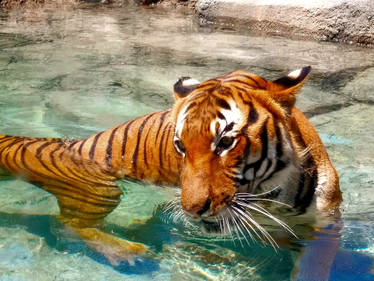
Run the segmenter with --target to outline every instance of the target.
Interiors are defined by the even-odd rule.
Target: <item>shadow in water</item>
[[[159,270],[159,261],[148,259],[141,257],[135,258],[132,262],[122,261],[117,265],[110,264],[106,258],[102,254],[95,251],[90,248],[77,236],[66,230],[59,220],[55,216],[39,215],[11,214],[0,213],[0,227],[4,227],[15,228],[20,227],[33,234],[44,238],[45,242],[49,247],[72,254],[78,253],[86,256],[101,264],[109,266],[121,273],[130,274],[147,274]]]

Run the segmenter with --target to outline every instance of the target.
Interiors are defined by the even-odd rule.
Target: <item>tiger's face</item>
[[[295,94],[310,71],[310,67],[306,67],[273,82],[264,79],[256,75],[243,71],[236,71],[201,83],[189,78],[181,78],[174,87],[176,101],[173,110],[175,129],[173,142],[176,150],[183,158],[183,162],[181,170],[181,204],[184,211],[190,216],[208,223],[218,221],[221,217],[230,216],[230,212],[240,212],[244,209],[240,204],[252,195],[260,193],[271,188],[273,176],[279,171],[291,165],[295,156],[289,140],[290,136],[287,132],[287,120],[288,112],[294,104]]]

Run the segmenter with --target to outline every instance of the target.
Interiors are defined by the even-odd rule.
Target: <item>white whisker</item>
[[[239,230],[244,238],[245,238],[245,236],[241,229],[240,229],[238,224],[236,220],[236,214],[229,208],[227,209],[230,214],[231,218],[231,219],[235,225],[237,230]],[[236,231],[235,231],[240,243],[243,249],[244,246],[241,240]]]
[[[239,231],[244,238],[248,246],[250,246],[250,244],[247,238],[242,229],[242,227],[243,227],[250,237],[252,241],[254,241],[253,236],[248,229],[243,223],[241,218],[238,214],[235,209],[232,209],[232,211],[234,215],[234,221],[237,226],[238,231]],[[237,218],[240,224],[240,226],[236,220]],[[230,212],[232,212],[231,211],[229,208]]]
[[[253,221],[252,220],[252,218],[247,216],[249,215],[242,210],[241,209],[234,206],[231,207],[234,209],[244,217],[248,220],[243,220],[241,217],[242,221],[242,222],[246,222],[247,224],[250,228],[255,234],[261,242],[262,240],[263,242],[263,239],[253,227],[249,222]],[[251,236],[251,237],[253,241],[253,236]]]
[[[238,211],[242,211],[241,212],[247,219],[248,220],[255,226],[268,241],[272,246],[274,249],[275,250],[279,247],[275,240],[273,238],[260,224],[256,222],[252,216],[248,213],[240,210],[240,208],[237,208]],[[256,231],[257,236],[260,237],[257,233]],[[250,225],[249,223],[248,225]]]
[[[254,205],[258,208],[269,215],[267,216],[272,219],[282,226],[284,228],[291,234],[296,238],[298,238],[297,236],[291,228],[284,222],[270,213],[265,209],[261,206],[257,204],[253,203],[252,205]]]
[[[296,235],[290,227],[281,220],[277,218],[262,207],[257,204],[253,203],[249,204],[245,204],[242,202],[238,202],[236,203],[246,208],[248,208],[258,212],[264,215],[272,220],[276,222],[280,225],[296,238],[298,237]]]
[[[257,194],[243,193],[236,193],[235,196],[240,196],[238,197],[242,196],[255,197],[263,196],[268,194],[274,191],[279,188],[280,188],[280,185],[277,186],[270,190],[262,193]]]
[[[243,200],[250,201],[266,201],[276,203],[287,207],[292,208],[292,206],[286,203],[281,202],[276,200],[263,198],[256,198],[248,197],[250,198],[246,198]],[[237,198],[240,199],[242,198]]]
[[[231,230],[231,226],[230,225],[229,220],[228,218],[224,218],[224,221],[228,230],[229,235],[233,242],[235,247],[236,247],[235,240],[233,234]]]

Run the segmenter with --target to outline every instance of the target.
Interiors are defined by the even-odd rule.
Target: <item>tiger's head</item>
[[[266,188],[262,184],[270,181],[279,169],[285,169],[295,158],[295,148],[291,146],[289,130],[289,113],[295,103],[295,96],[309,74],[311,67],[304,67],[274,81],[269,81],[257,75],[244,71],[235,71],[201,83],[196,80],[186,77],[181,78],[174,86],[175,103],[172,112],[175,126],[174,141],[175,150],[184,158],[181,170],[181,204],[184,211],[190,216],[207,222],[215,220],[226,213],[236,210],[229,207],[238,204],[237,211],[241,211],[239,197],[264,192]]]

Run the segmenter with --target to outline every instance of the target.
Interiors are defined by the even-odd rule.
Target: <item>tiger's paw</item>
[[[121,261],[126,261],[130,264],[133,264],[135,258],[139,256],[143,256],[147,251],[147,246],[141,243],[133,242],[125,240],[103,232],[96,228],[80,228],[74,230],[87,244],[90,247],[96,251],[104,255],[110,263],[110,264],[114,266],[118,266]]]

